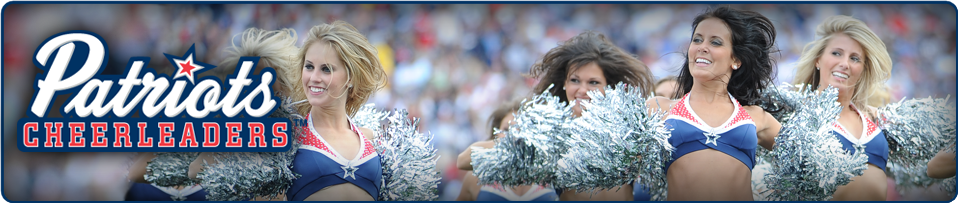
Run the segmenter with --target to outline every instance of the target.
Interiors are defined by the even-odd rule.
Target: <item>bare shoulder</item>
[[[743,107],[754,121],[756,123],[766,122],[768,120],[773,120],[773,116],[760,107],[755,105],[751,105],[749,106],[743,106]]]
[[[658,96],[651,98],[646,101],[647,106],[653,108],[659,108],[660,111],[667,111],[671,109],[677,102],[676,100],[672,100],[668,98],[661,96]]]
[[[367,128],[359,127],[360,131],[366,139],[367,139],[371,140],[376,138],[376,136],[372,130]]]

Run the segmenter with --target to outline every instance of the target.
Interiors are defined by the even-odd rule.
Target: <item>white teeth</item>
[[[832,75],[838,77],[845,79],[848,79],[849,77],[848,75],[838,72],[832,72]]]
[[[697,60],[696,58],[696,63],[702,63],[711,64],[712,62],[708,60],[699,58]]]
[[[313,92],[321,92],[326,90],[323,88],[310,87],[310,91]]]

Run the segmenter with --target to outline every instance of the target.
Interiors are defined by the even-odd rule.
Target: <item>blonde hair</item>
[[[884,82],[889,79],[892,66],[892,60],[882,40],[861,21],[849,16],[838,15],[828,18],[817,27],[816,33],[819,38],[805,46],[796,68],[797,71],[793,83],[797,84],[806,84],[818,88],[820,79],[819,73],[816,69],[816,62],[823,53],[828,42],[837,34],[845,34],[860,44],[864,51],[864,70],[861,74],[861,78],[856,82],[851,100],[852,104],[861,108],[866,107],[868,100],[884,86]]]
[[[233,38],[240,37],[239,47],[235,41],[228,47],[224,51],[227,55],[218,67],[223,67],[218,75],[225,76],[233,73],[237,66],[241,57],[248,56],[260,56],[260,61],[255,68],[254,74],[261,74],[263,68],[268,67],[275,69],[276,73],[276,81],[280,86],[280,90],[272,90],[282,96],[290,96],[293,86],[291,77],[296,77],[296,60],[297,48],[295,44],[298,38],[295,30],[291,29],[285,29],[269,31],[256,28],[248,28],[240,34],[234,36]]]
[[[297,66],[302,69],[307,49],[314,43],[324,42],[330,45],[332,49],[336,50],[340,58],[344,62],[347,73],[347,81],[344,86],[353,85],[347,91],[346,109],[349,116],[353,117],[355,113],[368,99],[373,93],[386,85],[386,74],[379,61],[377,49],[368,42],[367,38],[351,25],[345,22],[337,20],[331,24],[321,24],[311,28],[304,43],[299,51]],[[298,85],[294,86],[295,96],[294,101],[299,101],[305,99],[302,77],[297,78]],[[307,103],[301,103],[295,108],[302,114],[309,112],[311,106]]]

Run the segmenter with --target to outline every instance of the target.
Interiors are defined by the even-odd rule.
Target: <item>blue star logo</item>
[[[711,144],[711,143],[715,146],[717,146],[717,141],[721,136],[716,134],[716,133],[711,132],[707,133],[705,131],[704,135],[707,139],[705,144]]]
[[[195,59],[195,45],[191,45],[187,52],[181,57],[176,56],[165,53],[164,54],[177,70],[174,74],[173,80],[181,77],[186,77],[192,83],[194,83],[195,73],[200,72],[216,67],[216,66],[200,62]]]
[[[347,177],[351,177],[354,180],[356,180],[355,176],[355,172],[359,169],[358,168],[351,166],[341,166],[345,173],[343,177],[345,180]]]

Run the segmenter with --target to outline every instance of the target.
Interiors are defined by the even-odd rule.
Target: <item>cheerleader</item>
[[[760,93],[771,80],[773,65],[770,55],[776,34],[773,24],[770,20],[756,12],[735,10],[727,7],[718,7],[710,10],[696,17],[693,23],[693,31],[684,65],[678,77],[679,88],[676,95],[682,98],[674,101],[662,96],[649,100],[648,105],[670,113],[665,118],[666,128],[672,129],[669,141],[676,149],[665,167],[668,187],[667,200],[717,200],[734,201],[753,200],[751,188],[751,172],[754,166],[756,147],[761,146],[770,150],[781,126],[768,111],[756,106],[761,100]]]
[[[582,111],[581,102],[591,100],[586,92],[598,90],[603,93],[606,86],[622,83],[639,88],[643,94],[652,92],[653,79],[648,68],[639,60],[615,45],[602,34],[591,32],[584,32],[564,42],[560,45],[550,50],[543,58],[531,68],[530,75],[541,79],[534,88],[534,93],[540,93],[547,92],[559,98],[560,102],[572,104],[572,115],[580,118]],[[618,188],[588,192],[565,191],[557,188],[560,200],[633,201],[633,184],[626,183]]]
[[[467,175],[464,176],[461,191],[457,201],[555,201],[559,198],[553,189],[538,185],[530,186],[518,186],[510,188],[498,185],[477,185],[478,178],[473,175],[473,171],[468,171]],[[498,109],[494,111],[490,118],[491,129],[507,130],[514,118],[514,114],[519,110],[522,104],[521,101],[513,101],[501,105]],[[493,140],[504,136],[501,132],[498,134],[492,134],[488,140],[475,143],[471,146],[490,148],[494,146]],[[460,161],[469,161],[471,151],[469,148],[458,156],[458,167],[465,167],[469,168],[469,162],[463,163]]]
[[[822,91],[829,85],[838,88],[838,100],[842,109],[837,120],[831,127],[835,135],[841,142],[844,149],[852,153],[862,149],[868,157],[867,168],[861,176],[854,177],[849,184],[839,187],[833,195],[833,201],[882,201],[886,199],[887,187],[887,180],[884,172],[887,165],[889,149],[885,136],[876,125],[876,109],[867,105],[867,101],[875,90],[882,88],[884,82],[889,78],[892,67],[892,61],[882,40],[861,21],[848,16],[834,16],[827,19],[817,27],[816,32],[820,38],[806,45],[797,66],[794,84],[809,85]]]
[[[218,66],[219,69],[208,71],[208,72],[224,79],[229,74],[233,74],[237,67],[240,57],[249,56],[258,56],[260,59],[253,71],[254,75],[262,73],[264,68],[269,67],[274,69],[277,76],[271,88],[276,96],[289,96],[292,85],[291,78],[295,64],[294,60],[297,53],[295,45],[297,39],[297,35],[295,31],[291,29],[285,29],[268,31],[257,28],[249,28],[237,36],[239,40],[234,42],[224,50],[226,56]],[[203,171],[203,165],[216,163],[214,153],[203,152],[190,164],[188,174],[191,179],[196,179],[199,172]],[[272,198],[268,198],[254,197],[253,200],[282,200],[284,197]],[[207,193],[201,190],[200,192]]]
[[[298,55],[301,76],[294,91],[297,97],[295,101],[306,98],[307,102],[298,107],[299,112],[306,115],[307,123],[306,130],[298,139],[302,144],[295,157],[292,171],[301,175],[286,193],[287,199],[293,201],[369,201],[378,200],[382,177],[381,161],[370,140],[376,135],[369,129],[357,127],[350,119],[365,102],[373,92],[385,86],[386,75],[379,62],[376,49],[353,26],[342,21],[337,21],[331,24],[324,24],[313,27],[309,32],[306,40]]]

